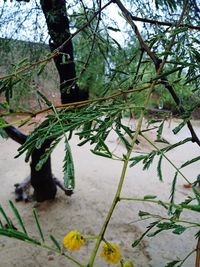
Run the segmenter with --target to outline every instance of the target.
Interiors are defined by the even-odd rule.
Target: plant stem
[[[44,249],[55,253],[61,256],[63,256],[69,260],[73,262],[77,265],[81,267],[87,267],[84,265],[76,259],[75,258],[70,256],[66,254],[62,251],[57,251],[59,250],[52,247],[50,247],[44,243],[39,243],[41,244],[34,244],[37,247],[43,248]],[[29,241],[26,240],[23,242],[33,245],[33,243],[32,243]]]
[[[158,200],[149,199],[139,198],[121,197],[120,197],[119,201],[131,201],[146,202],[152,203],[156,204],[161,205],[161,203],[162,203],[167,206],[173,206],[174,208],[181,209],[185,209],[196,212],[195,210],[192,210],[190,206],[187,209],[187,205],[185,206],[184,207],[178,204],[168,203],[170,202],[165,202]],[[200,227],[200,224],[198,224],[199,225]]]
[[[193,250],[187,255],[186,256],[182,261],[180,265],[177,266],[180,267],[185,263],[185,262],[195,251],[195,249]]]
[[[101,242],[104,238],[104,234],[108,225],[114,210],[116,206],[120,199],[120,196],[128,165],[131,154],[134,147],[137,139],[141,131],[143,119],[144,119],[145,111],[147,107],[152,92],[156,84],[156,83],[155,79],[151,84],[144,102],[144,107],[141,111],[136,130],[131,142],[131,146],[126,155],[121,174],[117,190],[116,192],[112,203],[105,220],[100,231],[99,236],[96,243],[93,251],[90,258],[89,262],[87,266],[92,267],[98,250]],[[136,26],[132,21],[128,15],[127,19],[133,28],[142,48],[145,47],[147,51],[147,53],[153,61],[156,61],[153,63],[157,63],[157,59],[155,55],[150,51],[149,52],[149,48],[143,40]],[[162,71],[166,62],[168,56],[168,52],[174,43],[176,34],[175,32],[168,46],[165,51],[167,55],[165,56],[163,60],[159,66],[156,70],[157,75],[161,74]],[[123,13],[129,14],[129,13],[125,8],[121,2],[120,0],[115,0],[116,3]],[[184,11],[183,11],[179,20],[176,26],[176,28],[177,28],[183,17],[183,16],[185,9],[184,7]]]
[[[95,258],[101,242],[103,240],[104,234],[108,225],[114,210],[116,206],[120,199],[120,196],[128,165],[131,154],[142,127],[142,123],[144,118],[145,110],[146,109],[152,92],[157,82],[153,81],[150,87],[145,100],[144,107],[141,112],[140,116],[135,133],[131,142],[131,146],[126,155],[123,166],[117,190],[114,197],[113,201],[101,229],[96,243],[93,251],[90,258],[89,262],[87,266],[92,267],[94,263]]]
[[[165,153],[160,150],[151,140],[141,133],[139,134],[150,144],[166,159],[176,170],[184,179],[185,181],[191,185],[191,183],[179,169],[180,168],[177,168],[175,164],[165,155]]]
[[[65,254],[64,252],[60,252],[57,250],[44,244],[41,244],[41,247],[49,251],[54,252],[59,255],[63,256],[69,260],[73,262],[77,265],[81,267],[87,267],[84,265],[76,259],[75,258]]]

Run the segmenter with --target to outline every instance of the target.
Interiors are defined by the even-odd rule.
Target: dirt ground
[[[65,234],[74,228],[86,235],[96,235],[100,229],[107,213],[115,193],[121,172],[122,164],[116,161],[96,156],[90,152],[91,146],[77,147],[78,139],[75,135],[70,142],[75,163],[76,181],[75,193],[69,198],[59,190],[55,201],[42,203],[37,208],[46,238],[48,244],[52,244],[47,235],[53,234],[58,240],[62,240]],[[105,236],[107,240],[120,245],[124,257],[132,259],[137,267],[164,267],[167,262],[185,257],[197,245],[194,236],[198,229],[190,228],[180,236],[172,234],[170,230],[162,233],[153,238],[145,238],[138,247],[132,249],[131,245],[146,229],[150,221],[139,221],[138,212],[142,210],[166,216],[166,211],[158,205],[140,202],[122,201],[118,205],[113,215]],[[160,182],[156,173],[156,164],[152,165],[148,171],[142,171],[141,163],[128,170],[122,192],[122,196],[138,198],[148,195],[156,195],[163,201],[169,201],[171,186],[175,171],[166,160],[163,165],[164,182]],[[0,267],[41,267],[76,266],[64,258],[55,255],[54,260],[49,261],[48,251],[0,236]],[[29,165],[24,162],[24,156],[14,159],[19,146],[14,141],[0,139],[0,203],[13,218],[8,203],[9,198],[14,201],[13,185],[23,180],[29,173]],[[171,161],[178,166],[195,156],[199,155],[200,149],[196,144],[189,143],[172,151],[167,154]],[[28,230],[34,237],[37,233],[32,214],[33,203],[21,203],[15,203],[23,218]],[[53,174],[62,181],[62,161],[64,157],[64,146],[61,142],[52,155]],[[170,126],[167,121],[164,131],[164,136],[171,144],[190,135],[186,127],[176,136],[172,134],[172,129],[177,125],[177,121],[173,120]],[[191,189],[184,188],[185,181],[178,175],[176,195],[176,200],[180,201],[193,194]],[[90,241],[78,252],[72,252],[86,265],[95,241]],[[183,169],[183,173],[190,181],[194,181],[199,173],[199,162]],[[118,153],[124,149],[114,135],[109,138],[109,146]],[[141,151],[148,152],[152,149],[150,145],[141,140],[141,144],[135,148],[133,155],[138,155]],[[184,212],[184,218],[199,223],[199,214],[192,212]],[[183,266],[192,267],[195,261],[195,255],[191,255]],[[98,255],[94,266],[109,266]],[[200,138],[200,121],[195,121],[194,125]],[[156,133],[152,132],[147,135],[153,139]]]

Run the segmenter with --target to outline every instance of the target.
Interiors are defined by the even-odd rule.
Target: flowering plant
[[[75,185],[73,161],[67,135],[71,138],[71,134],[78,126],[80,130],[77,134],[82,139],[80,145],[87,143],[95,144],[92,153],[122,162],[122,167],[119,182],[113,199],[107,214],[99,231],[96,236],[90,237],[85,236],[77,230],[72,230],[64,236],[62,244],[54,236],[50,235],[53,246],[47,246],[36,210],[32,211],[38,231],[39,238],[32,237],[28,232],[21,216],[14,204],[10,200],[10,206],[18,222],[18,226],[11,220],[4,209],[0,205],[0,234],[9,237],[24,241],[56,253],[81,267],[93,267],[101,244],[102,248],[100,255],[105,262],[123,267],[134,267],[132,259],[124,259],[122,248],[116,244],[105,239],[105,234],[115,209],[121,201],[135,201],[146,202],[158,205],[167,211],[168,217],[150,213],[149,211],[139,211],[140,220],[153,219],[141,236],[131,244],[133,248],[139,244],[144,237],[154,236],[164,231],[172,230],[172,234],[182,234],[189,228],[197,228],[197,246],[182,259],[178,259],[166,265],[166,267],[182,266],[192,254],[196,253],[195,267],[200,267],[200,223],[181,219],[182,210],[200,212],[200,194],[197,188],[199,180],[192,182],[183,174],[182,169],[199,160],[198,156],[185,162],[178,167],[170,160],[166,154],[173,149],[181,146],[189,141],[196,142],[200,147],[200,141],[190,121],[191,112],[199,106],[199,99],[190,110],[185,110],[173,87],[179,81],[182,71],[187,72],[181,84],[191,83],[199,77],[199,61],[200,55],[196,48],[199,42],[195,37],[191,38],[195,45],[190,40],[190,48],[189,53],[182,57],[187,49],[182,49],[181,44],[185,37],[187,31],[192,35],[193,29],[199,29],[199,25],[195,27],[182,23],[188,20],[188,11],[190,5],[195,7],[194,15],[199,11],[195,1],[154,1],[156,9],[161,2],[166,3],[174,11],[174,3],[181,2],[177,10],[182,10],[177,22],[164,24],[170,29],[163,32],[159,30],[155,36],[147,42],[143,39],[133,17],[120,0],[112,0],[103,6],[101,1],[95,2],[101,8],[93,14],[92,19],[99,16],[95,33],[92,25],[89,30],[88,39],[94,31],[92,44],[88,59],[84,62],[80,77],[85,72],[92,53],[96,45],[95,40],[100,39],[103,44],[102,48],[104,57],[104,49],[109,51],[108,55],[113,53],[106,47],[105,40],[99,34],[98,28],[102,18],[101,13],[103,9],[112,4],[116,4],[134,32],[140,46],[128,61],[118,66],[106,58],[103,69],[106,75],[110,72],[110,81],[113,85],[108,84],[108,77],[103,81],[107,84],[104,91],[105,95],[108,87],[117,88],[115,93],[100,98],[55,106],[40,92],[38,94],[48,107],[37,112],[27,113],[29,117],[21,124],[35,116],[44,113],[49,113],[44,123],[34,131],[20,149],[19,153],[27,152],[27,160],[36,148],[41,148],[45,140],[52,141],[51,145],[47,148],[34,169],[39,171],[43,163],[50,163],[49,156],[60,140],[65,136],[66,154],[64,161],[64,176],[66,192],[71,192]],[[143,164],[143,170],[147,170],[157,156],[157,172],[161,182],[163,178],[162,168],[163,158],[174,168],[175,172],[171,188],[170,200],[165,202],[153,195],[148,195],[138,198],[122,196],[122,190],[128,167],[133,167],[138,163]],[[172,131],[177,134],[184,125],[188,126],[190,137],[171,145],[162,136],[164,121],[154,120],[149,122],[153,129],[157,129],[157,135],[154,143],[145,135],[149,129],[143,129],[143,123],[152,95],[158,87],[168,91],[176,103],[178,111],[183,117],[183,122]],[[24,66],[22,61],[20,66],[14,66],[14,73],[1,76],[0,92],[5,91],[7,97],[13,94],[12,89],[20,80],[25,81],[25,73],[38,64],[36,63]],[[67,60],[69,55],[62,52],[62,47],[77,34],[73,34],[57,49],[47,59],[40,61],[42,70],[48,61],[54,59],[59,68],[75,63]],[[187,182],[188,187],[192,188],[192,195],[176,204],[175,200],[176,184],[179,175]],[[88,263],[85,265],[76,258],[73,253],[82,248],[87,243],[87,239],[93,239],[94,243]],[[113,131],[124,145],[124,152],[119,155],[111,152],[106,142],[111,131]],[[137,156],[133,156],[133,150],[141,138],[152,146],[152,152]],[[123,116],[136,110],[139,115],[136,126],[134,130],[122,121]],[[69,79],[72,84],[67,90],[72,91],[72,95],[76,93],[77,88],[74,84],[78,78]],[[142,104],[135,105],[136,93],[142,93]],[[7,128],[8,124],[0,117],[1,127]],[[67,85],[68,81],[64,78],[61,84],[61,89]],[[139,58],[137,66],[130,65],[135,58]],[[169,79],[170,75],[178,72],[177,79]],[[88,21],[83,28],[91,24],[90,16],[86,16]],[[54,21],[51,16],[47,16],[50,23],[54,26]],[[162,148],[157,147],[158,142],[167,145]],[[82,0],[77,2],[82,2],[84,12],[88,11]],[[58,55],[62,55],[62,62],[58,64]],[[119,83],[114,78],[119,72]],[[114,45],[121,49],[117,41],[114,41]],[[155,69],[153,74],[149,74],[151,68]],[[5,115],[9,111],[10,107],[6,107]],[[109,26],[109,30],[118,31],[114,28]],[[188,63],[190,58],[197,60]],[[153,52],[158,48],[157,55]],[[92,80],[88,75],[87,80]],[[160,104],[159,109],[164,108]],[[120,90],[123,84],[124,89]],[[192,29],[192,33],[187,29]],[[145,61],[148,65],[143,65]],[[166,69],[165,64],[169,64]],[[198,88],[194,88],[195,93]],[[141,17],[140,21],[144,21]],[[154,25],[158,23],[154,21]]]

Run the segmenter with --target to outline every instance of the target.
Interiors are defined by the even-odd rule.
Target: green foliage
[[[49,246],[45,241],[44,233],[43,233],[39,219],[39,217],[35,209],[33,209],[33,216],[35,225],[38,232],[39,237],[33,237],[30,235],[28,233],[25,229],[25,225],[18,210],[14,204],[10,201],[10,206],[13,212],[14,217],[18,222],[20,227],[22,227],[23,231],[18,230],[18,226],[14,221],[14,219],[12,220],[8,217],[7,212],[2,208],[4,207],[0,206],[0,235],[26,242],[35,246],[38,246],[49,251],[56,252],[57,254],[65,256],[67,258],[71,258],[70,256],[66,255],[61,246],[60,242],[56,240],[56,239],[53,235],[49,235],[49,238],[52,242],[52,246]],[[5,225],[3,220],[5,219],[6,223]]]
[[[156,0],[155,3],[157,9],[159,9],[160,5],[162,8],[162,6],[166,6],[172,10],[170,11],[172,11],[176,10],[177,6],[177,2],[173,0]]]
[[[164,266],[167,267],[173,267],[177,265],[177,264],[181,262],[180,260],[175,260],[177,261],[173,261],[169,263],[166,265]]]
[[[37,225],[37,227],[40,237],[43,243],[45,240],[44,239],[44,235],[42,229],[40,225],[39,219],[37,213],[35,209],[33,209],[33,213],[36,225]]]
[[[75,176],[70,141],[72,134],[76,134],[80,138],[79,146],[90,143],[92,153],[111,159],[119,160],[124,163],[115,197],[104,223],[98,236],[96,245],[91,258],[92,263],[87,266],[93,266],[93,262],[113,212],[119,200],[124,180],[128,166],[133,167],[140,162],[143,170],[148,170],[155,162],[157,166],[157,174],[160,181],[165,180],[162,167],[166,159],[174,169],[169,202],[165,202],[156,196],[149,194],[140,199],[131,199],[160,205],[166,213],[166,217],[144,211],[138,212],[141,219],[151,219],[146,231],[139,238],[133,242],[132,247],[137,246],[145,237],[153,237],[165,231],[178,235],[184,234],[189,227],[197,228],[197,237],[199,237],[199,224],[191,221],[187,222],[181,219],[183,210],[190,212],[200,212],[200,194],[196,188],[197,180],[193,183],[188,180],[181,171],[186,167],[200,160],[199,156],[187,160],[178,167],[167,157],[171,151],[181,147],[191,141],[199,142],[192,136],[171,144],[163,136],[165,119],[150,121],[146,129],[143,124],[144,118],[148,114],[152,107],[159,107],[159,103],[163,102],[163,107],[182,117],[181,123],[172,132],[177,135],[189,122],[193,112],[200,107],[199,88],[200,75],[199,52],[200,43],[198,33],[192,25],[198,25],[198,16],[196,16],[195,1],[191,1],[191,6],[184,6],[183,1],[161,0],[154,1],[155,6],[151,7],[152,2],[145,1],[128,1],[130,9],[133,13],[133,21],[121,7],[120,11],[126,19],[125,37],[122,41],[112,35],[124,31],[123,27],[112,20],[106,12],[94,13],[101,8],[101,1],[92,1],[92,4],[85,1],[70,1],[69,5],[74,4],[70,11],[70,19],[74,32],[78,29],[79,34],[74,34],[73,41],[75,49],[75,59],[78,85],[83,89],[89,89],[92,100],[80,103],[58,106],[54,104],[50,95],[56,87],[57,77],[52,66],[54,54],[50,53],[45,45],[32,42],[12,40],[4,38],[0,39],[0,55],[1,59],[0,94],[3,98],[0,108],[0,134],[4,135],[3,130],[8,124],[3,117],[26,111],[29,116],[17,124],[27,123],[33,117],[39,114],[45,114],[44,119],[30,134],[26,141],[18,150],[18,156],[26,152],[26,161],[28,161],[34,149],[39,148],[47,142],[52,143],[37,163],[36,169],[40,170],[63,137],[65,141],[65,156],[63,162],[64,184],[69,189],[75,189]],[[13,222],[7,215],[4,209],[0,206],[1,221],[0,226],[0,235],[6,236],[44,247],[45,238],[35,209],[33,214],[39,238],[34,238],[29,235],[20,214],[14,204],[10,201],[10,206],[21,230],[16,229]],[[193,196],[177,203],[176,195],[177,181],[179,176],[191,184]],[[149,152],[135,156],[132,152],[136,144],[140,144],[140,137],[146,140],[151,147]],[[113,153],[108,140],[113,133],[123,146],[123,151]],[[9,28],[10,22],[5,19],[12,12],[4,2],[7,12],[1,7],[1,15],[6,25],[0,24],[0,28],[5,32],[5,27]],[[53,244],[52,250],[63,255],[62,247],[55,237],[51,235],[49,237]],[[138,30],[134,23],[136,14],[141,18],[147,18],[151,20],[150,26],[145,22]],[[24,19],[23,26],[27,20],[23,10],[22,14],[12,15],[15,26]],[[137,126],[133,129],[126,120],[130,113],[138,118]],[[165,267],[182,266],[187,257],[182,260],[178,260],[168,263]],[[19,10],[30,3],[15,3],[13,10]],[[147,132],[153,129],[156,133],[156,140],[150,140]],[[41,32],[42,24],[38,23],[34,25],[40,29],[41,37],[43,41],[45,33]],[[163,18],[172,24],[162,25]],[[88,20],[95,14],[97,16],[88,24]],[[118,8],[117,1],[113,1],[112,5]],[[64,55],[62,64],[66,64],[66,55]],[[152,19],[162,21],[153,23]],[[31,103],[35,97],[36,104]],[[36,18],[41,18],[38,12]],[[127,27],[128,21],[132,27]],[[179,19],[181,24],[176,24]]]
[[[137,246],[148,233],[157,225],[159,221],[156,221],[152,223],[147,227],[147,230],[143,233],[139,239],[135,240],[133,244],[132,243],[132,247],[133,247]],[[141,212],[139,214],[141,217]],[[144,214],[143,212],[142,216]]]
[[[13,212],[19,223],[19,224],[21,227],[25,235],[26,234],[27,236],[27,232],[26,229],[24,225],[24,223],[17,209],[13,203],[12,201],[9,201],[10,206]]]
[[[55,93],[58,86],[56,85],[57,81],[57,75],[55,71],[55,67],[51,64],[47,65],[48,61],[44,61],[44,55],[48,55],[49,51],[48,46],[44,44],[22,41],[17,40],[7,39],[0,38],[0,51],[1,63],[0,70],[3,75],[5,75],[5,79],[0,79],[0,95],[5,96],[6,101],[9,105],[9,108],[16,112],[27,110],[34,106],[41,107],[40,98],[39,100],[38,91],[42,94],[44,90],[44,88],[48,87],[49,93],[45,95],[51,99],[51,95]],[[44,62],[40,64],[37,62],[42,58]],[[51,82],[48,80],[51,79]]]
[[[6,220],[7,224],[4,226],[3,222],[1,220],[0,235],[1,235],[17,239],[22,241],[29,242],[35,245],[41,245],[40,241],[37,240],[29,236],[25,228],[25,226],[20,214],[18,210],[14,204],[10,201],[9,203],[14,215],[18,222],[20,227],[22,228],[23,232],[22,232],[15,227],[15,223],[8,217],[3,207],[0,207],[0,213],[5,220]]]
[[[63,165],[64,171],[64,183],[66,188],[74,190],[75,186],[75,180],[74,165],[72,156],[71,151],[71,149],[68,142],[67,138],[65,138],[65,150],[64,167]]]

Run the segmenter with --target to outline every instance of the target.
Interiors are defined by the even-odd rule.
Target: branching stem
[[[138,198],[124,197],[120,197],[119,201],[132,201],[145,202],[161,205],[172,206],[177,209],[185,209],[196,212],[195,210],[191,210],[190,206],[184,205],[184,207],[178,204],[171,203],[153,199]],[[195,224],[198,226],[200,226],[200,224],[196,223],[192,223]],[[183,222],[188,223],[190,222],[185,221],[181,221]]]
[[[101,228],[98,239],[97,240],[93,251],[90,258],[89,262],[87,266],[92,267],[101,242],[104,238],[104,234],[106,230],[113,213],[116,206],[120,199],[120,196],[124,181],[129,161],[130,158],[134,147],[139,135],[141,131],[143,121],[146,109],[153,90],[157,82],[153,81],[147,93],[147,95],[144,102],[144,108],[141,112],[136,129],[135,133],[132,139],[130,148],[127,153],[124,162],[117,190],[116,192],[112,203],[105,220]],[[147,46],[135,24],[134,24],[132,20],[129,12],[124,6],[120,0],[116,0],[113,2],[115,2],[123,13],[128,22],[129,22],[134,30],[137,37],[140,43],[141,47],[141,49],[144,49],[148,54],[151,58],[155,65],[156,65],[157,75],[161,74],[162,71],[167,59],[167,55],[161,64],[160,63],[155,55],[151,52],[149,47]],[[166,50],[170,48],[174,43],[176,34],[174,32],[174,35],[172,39],[169,44],[168,48]],[[179,20],[179,24],[181,22],[185,9],[184,9]]]
[[[150,144],[166,159],[176,170],[183,178],[188,184],[192,185],[192,184],[180,170],[166,155],[165,152],[164,152],[157,147],[151,140],[141,133],[139,134]]]

